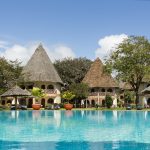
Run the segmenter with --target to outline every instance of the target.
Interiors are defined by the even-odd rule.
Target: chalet
[[[44,90],[46,94],[46,97],[45,97],[40,100],[41,106],[42,104],[44,108],[47,104],[60,103],[61,101],[60,93],[61,87],[63,83],[56,70],[46,52],[42,45],[40,44],[37,48],[32,56],[26,65],[23,69],[22,73],[24,80],[25,81],[20,84],[21,88],[24,89],[30,90],[34,87],[38,87]],[[30,98],[25,101],[26,105],[30,108],[35,102],[34,98]]]
[[[90,68],[86,75],[85,76],[82,82],[88,84],[90,93],[88,97],[88,104],[91,106],[95,106],[95,104],[102,105],[105,99],[105,97],[107,94],[111,96],[114,99],[116,99],[116,93],[119,87],[118,86],[118,85],[111,75],[105,72],[104,71],[104,66],[102,62],[98,57],[93,63]]]

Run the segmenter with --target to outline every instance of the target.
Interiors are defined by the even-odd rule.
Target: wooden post
[[[87,107],[87,98],[86,100],[86,109]]]
[[[17,96],[15,96],[15,110],[17,110]]]
[[[98,105],[100,105],[100,101],[99,92],[98,93]]]
[[[77,108],[76,98],[75,101],[75,108]]]

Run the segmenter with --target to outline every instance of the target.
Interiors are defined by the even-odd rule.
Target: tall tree
[[[139,100],[139,88],[145,76],[148,76],[150,79],[150,45],[149,40],[142,36],[129,36],[128,38],[124,40],[121,44],[119,44],[115,51],[113,51],[110,55],[110,57],[106,60],[106,64],[109,71],[115,71],[117,78],[123,81],[130,83],[135,93],[136,97],[136,104],[138,104]]]
[[[19,77],[22,70],[22,67],[20,65],[21,63],[16,60],[17,61],[9,61],[4,58],[5,57],[0,57],[0,94],[1,94],[6,90],[12,86],[17,82],[17,80]]]
[[[54,65],[58,72],[60,76],[64,83],[69,84],[76,83],[80,83],[89,69],[91,64],[91,60],[90,60],[86,58],[77,58],[73,59],[69,58],[65,58],[64,60],[57,60],[54,64]]]
[[[75,98],[79,100],[84,99],[88,97],[89,91],[88,92],[89,88],[88,85],[84,83],[74,83],[69,86],[69,90],[73,92],[75,94]]]

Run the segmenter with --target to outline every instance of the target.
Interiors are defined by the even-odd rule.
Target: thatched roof
[[[31,94],[29,91],[21,89],[20,87],[16,85],[17,86],[15,86],[7,91],[1,95],[2,97],[11,96],[30,96]]]
[[[131,85],[129,83],[125,82],[119,82],[119,88],[123,90],[132,90],[133,89]]]
[[[32,56],[25,67],[23,69],[22,73],[25,81],[28,82],[42,81],[49,82],[53,82],[62,83],[62,81],[59,76],[51,61],[48,56],[42,45],[40,44],[37,48]]]
[[[146,94],[150,94],[150,86],[146,88],[142,91],[141,92],[141,93]]]
[[[85,76],[83,80],[83,83],[87,83],[89,86],[89,87],[93,88],[91,87],[118,87],[117,83],[115,81],[112,77],[112,76],[106,73],[104,73],[103,65],[100,59],[98,57],[91,66],[91,67]]]

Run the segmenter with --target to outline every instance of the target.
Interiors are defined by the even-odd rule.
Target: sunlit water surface
[[[0,112],[0,150],[150,150],[150,112],[144,111],[82,111],[62,111],[56,110],[54,111],[4,111]]]

